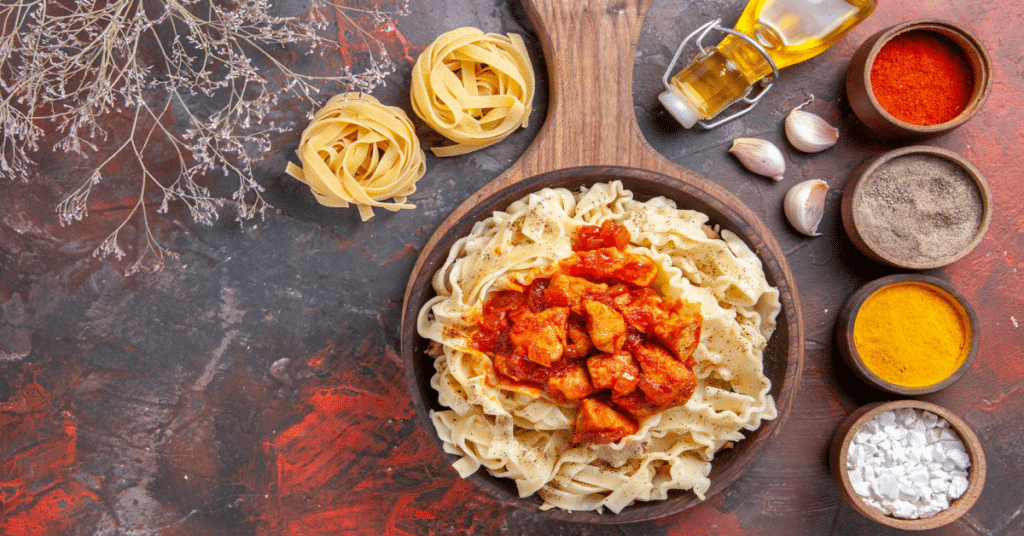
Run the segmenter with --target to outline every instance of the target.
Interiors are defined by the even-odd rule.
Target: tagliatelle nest
[[[426,172],[425,156],[407,113],[399,108],[382,104],[373,96],[357,93],[347,93],[334,96],[315,115],[303,133],[297,154],[303,166],[289,163],[286,170],[288,174],[308,185],[319,203],[331,207],[345,207],[355,203],[364,222],[373,216],[373,206],[393,211],[415,207],[405,201],[415,190],[415,184]]]
[[[506,36],[483,32],[477,28],[465,27],[440,35],[419,57],[414,67],[411,85],[411,98],[414,112],[433,129],[457,145],[431,148],[432,152],[439,157],[465,154],[501,141],[517,128],[527,126],[532,107],[535,84],[534,72],[523,40],[517,33]]]

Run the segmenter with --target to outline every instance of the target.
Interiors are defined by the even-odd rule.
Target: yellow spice
[[[886,286],[870,295],[861,307],[854,324],[854,343],[866,367],[883,379],[891,383],[907,387],[920,387],[935,384],[950,376],[964,362],[970,343],[970,328],[963,309],[945,292],[931,285],[914,282],[904,282]]]

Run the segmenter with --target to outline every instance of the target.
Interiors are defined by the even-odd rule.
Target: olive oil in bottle
[[[751,0],[741,15],[733,32],[729,32],[717,47],[705,49],[686,67],[670,79],[668,89],[658,97],[667,110],[686,128],[714,117],[733,104],[747,96],[756,83],[779,69],[804,61],[824,51],[872,13],[878,0]]]

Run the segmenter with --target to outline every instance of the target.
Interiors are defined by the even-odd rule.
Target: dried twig
[[[312,114],[322,87],[333,93],[352,90],[369,92],[394,71],[394,64],[376,32],[394,29],[392,17],[408,13],[408,0],[363,0],[368,6],[336,5],[334,0],[309,0],[304,15],[278,15],[270,0],[2,0],[0,12],[0,177],[22,180],[32,175],[33,155],[48,152],[81,154],[92,161],[80,185],[56,207],[62,225],[86,218],[96,186],[108,180],[137,182],[138,198],[120,225],[95,249],[94,256],[125,258],[120,232],[135,222],[142,228],[129,272],[160,268],[177,254],[160,244],[150,228],[150,203],[158,199],[157,213],[166,213],[172,201],[183,202],[195,222],[212,224],[225,200],[212,195],[207,184],[216,171],[239,181],[232,196],[238,221],[262,214],[267,205],[252,165],[270,152],[275,134],[294,131],[297,121],[273,121],[278,108],[289,99],[307,100]],[[339,74],[303,70],[280,59],[285,51],[343,56],[340,44],[361,47],[360,65],[347,65]],[[110,118],[131,118],[126,133],[104,127]],[[348,44],[322,37],[332,30],[356,42]],[[118,165],[125,159],[138,163],[135,168]],[[59,133],[55,141],[46,132]]]

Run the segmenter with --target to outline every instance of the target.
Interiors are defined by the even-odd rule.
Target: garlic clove
[[[777,181],[782,179],[785,169],[785,163],[781,151],[772,143],[766,140],[753,138],[736,138],[729,152],[735,155],[746,168],[755,173],[769,177]]]
[[[821,180],[808,180],[792,186],[784,198],[784,210],[788,220],[798,231],[809,236],[821,236],[817,231],[817,227],[823,215],[828,186],[826,182]]]
[[[785,122],[785,131],[788,139],[793,146],[799,150],[810,153],[819,152],[831,147],[837,143],[839,136],[839,130],[815,114],[800,109],[813,100],[813,96],[806,101],[792,110],[787,116]]]

